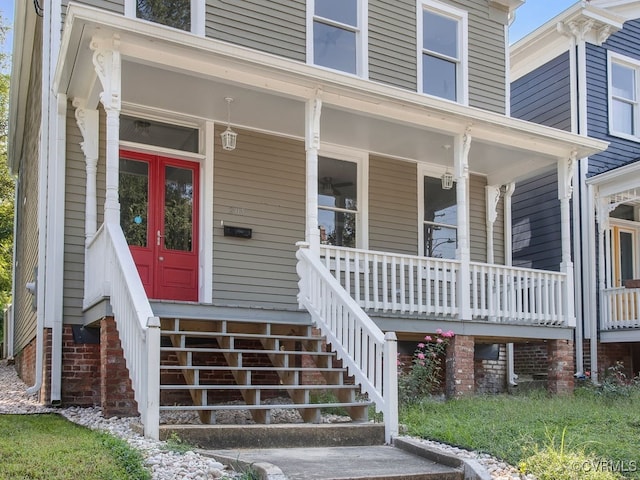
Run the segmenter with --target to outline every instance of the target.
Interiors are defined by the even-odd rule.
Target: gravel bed
[[[239,475],[213,459],[192,452],[178,453],[167,450],[167,442],[150,440],[138,434],[132,428],[132,424],[141,422],[138,417],[124,418],[116,417],[105,419],[99,407],[83,408],[78,407],[60,408],[49,408],[38,404],[36,396],[27,396],[26,385],[18,377],[14,368],[3,360],[0,364],[0,414],[17,414],[58,413],[73,422],[93,429],[105,431],[125,440],[133,447],[141,452],[154,480],[185,480],[232,479]],[[492,480],[535,480],[535,477],[521,475],[516,468],[488,455],[470,451],[423,439],[413,439],[432,447],[442,449],[457,456],[476,460],[490,473]],[[199,423],[195,414],[188,413],[162,414],[161,423]],[[275,421],[283,423],[296,423],[301,422],[297,411],[284,409],[274,414]],[[240,423],[253,423],[248,412],[233,412],[234,420]],[[323,422],[332,423],[345,421],[345,417],[335,416],[323,416]],[[216,419],[221,423],[228,423],[231,419]]]

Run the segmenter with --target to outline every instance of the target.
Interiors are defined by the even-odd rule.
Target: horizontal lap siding
[[[229,42],[261,51],[304,62],[306,58],[306,2],[302,0],[271,0],[267,2],[260,0],[246,0],[241,2],[217,0],[208,0],[206,6],[206,37]]]
[[[371,250],[383,251],[413,255],[418,254],[418,230],[417,167],[415,163],[405,162],[378,157],[371,157],[369,167],[369,246]]]
[[[369,11],[369,30],[368,34],[369,48],[369,78],[374,81],[416,91],[417,87],[417,50],[416,27],[416,5],[415,0],[397,0],[393,2],[378,0],[370,0],[368,5]]]
[[[568,51],[515,81],[511,87],[511,113],[513,117],[571,132],[571,107],[570,66],[569,53]]]
[[[232,152],[222,151],[218,134],[214,164],[214,195],[213,300],[216,305],[232,305],[274,308],[297,309],[297,281],[295,251],[295,243],[305,239],[305,150],[302,142],[241,130],[237,148]],[[227,225],[252,228],[253,237],[249,239],[225,237],[220,221]]]
[[[609,147],[604,152],[591,156],[589,160],[589,177],[626,164],[640,157],[640,142],[609,135],[608,114],[607,69],[607,50],[633,58],[640,61],[640,20],[632,20],[624,24],[624,28],[610,37],[603,47],[587,44],[587,55],[588,59],[587,74],[588,104],[588,134],[592,137],[610,142]]]
[[[513,225],[513,265],[518,266],[558,271],[561,260],[561,229],[560,206],[557,187],[557,172],[554,170],[547,173],[517,184],[513,197],[512,209]]]
[[[483,177],[475,175],[470,175],[469,182],[469,215],[470,223],[469,228],[470,252],[472,261],[486,262],[487,242],[486,217],[486,203],[485,199],[486,195],[485,191],[486,179]]]
[[[15,296],[12,300],[15,318],[14,341],[15,352],[18,353],[35,337],[37,320],[34,305],[35,297],[28,292],[25,287],[26,283],[35,281],[34,270],[38,263],[38,187],[39,127],[41,119],[40,104],[41,78],[39,65],[41,61],[42,29],[42,21],[37,21],[31,67],[32,76],[29,80],[24,138],[20,163],[20,182],[16,187],[17,209],[15,221],[16,223],[15,254],[18,261],[15,267]]]
[[[492,18],[491,10],[486,0],[470,0],[466,1],[452,1],[446,2],[456,7],[468,11],[468,31],[469,105],[501,114],[505,114],[505,32],[503,23]]]

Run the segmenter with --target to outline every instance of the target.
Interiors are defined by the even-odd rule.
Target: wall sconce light
[[[231,129],[230,124],[230,105],[234,98],[226,97],[225,99],[227,103],[227,109],[228,117],[227,128],[222,134],[221,132],[222,147],[224,150],[231,151],[236,148],[237,135],[239,135]]]
[[[454,177],[452,173],[451,174],[448,170],[442,175],[441,180],[442,189],[446,190],[450,190],[453,186],[454,181]]]

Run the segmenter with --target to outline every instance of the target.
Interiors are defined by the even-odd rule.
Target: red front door
[[[197,301],[198,297],[198,179],[199,167],[197,163],[182,161],[162,156],[120,151],[119,193],[121,212],[121,225],[148,297],[154,299]]]

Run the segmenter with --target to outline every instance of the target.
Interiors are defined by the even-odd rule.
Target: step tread
[[[359,387],[355,385],[335,385],[313,384],[294,384],[288,385],[284,384],[270,385],[257,385],[249,384],[245,385],[235,384],[214,384],[210,385],[204,384],[193,385],[171,384],[164,384],[159,386],[161,390],[345,390],[350,389],[359,390]]]
[[[304,372],[316,372],[320,371],[325,372],[347,372],[346,367],[289,367],[255,366],[234,366],[220,365],[214,366],[184,365],[161,365],[160,370],[191,370],[214,371],[261,371]]]
[[[315,404],[303,403],[297,404],[293,403],[289,404],[269,404],[249,405],[245,404],[237,405],[186,405],[160,405],[159,409],[162,411],[178,411],[219,410],[263,410],[286,409],[301,409],[320,408],[343,407],[368,407],[374,403],[371,401],[363,401],[361,402],[347,402],[325,403],[319,403]]]
[[[161,336],[182,335],[193,337],[219,337],[230,338],[253,339],[273,339],[296,340],[322,341],[324,337],[318,336],[305,336],[281,334],[263,334],[226,332],[226,333],[210,331],[210,332],[165,330],[161,330]]]
[[[188,352],[211,353],[255,353],[289,355],[300,355],[323,356],[335,356],[334,352],[295,350],[284,350],[262,349],[239,349],[217,348],[200,348],[193,346],[195,347],[161,347],[160,350],[170,352]]]

